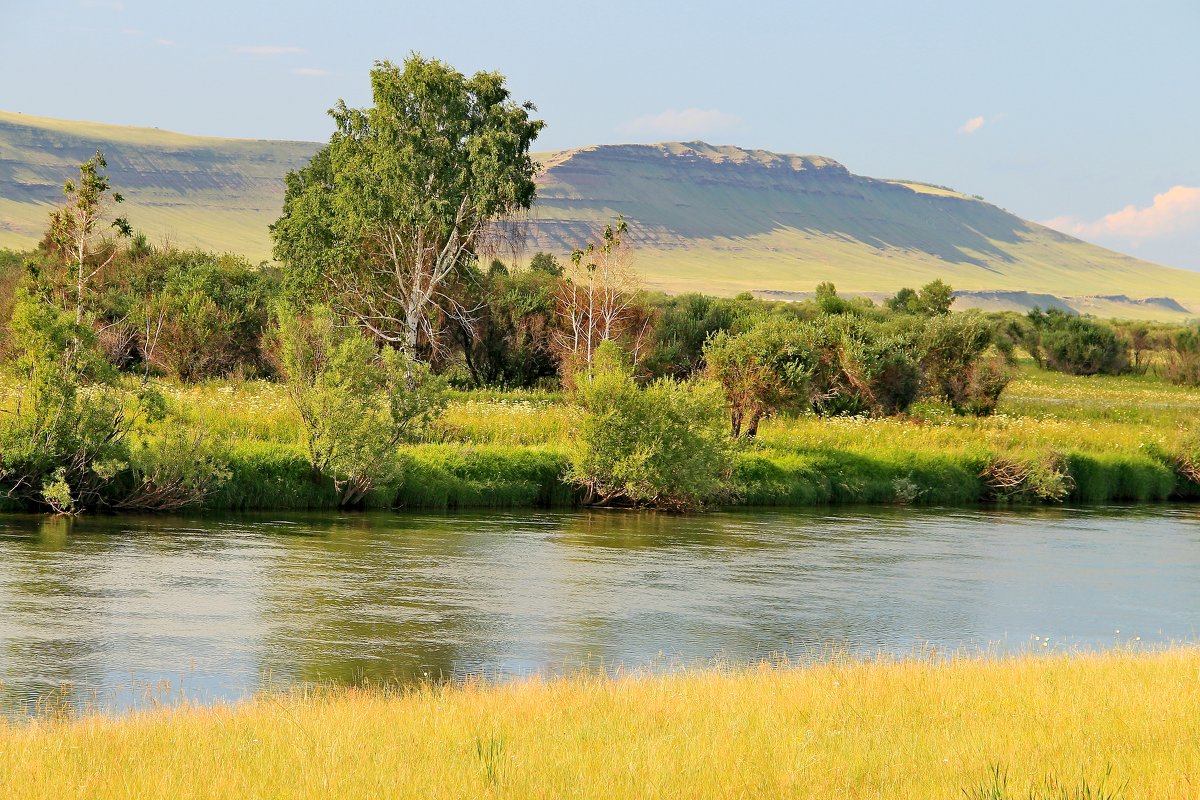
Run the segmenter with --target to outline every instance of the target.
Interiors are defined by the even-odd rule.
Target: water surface
[[[1139,638],[1142,644],[1195,639],[1200,623],[1200,508],[1172,507],[1135,510],[969,511],[882,510],[825,512],[753,512],[674,516],[630,512],[310,515],[174,518],[50,518],[0,515],[0,693],[11,710],[48,696],[120,706],[155,698],[234,699],[261,688],[303,681],[363,682],[572,670],[583,664],[637,666],[752,661],[782,653],[802,655],[834,646],[861,652],[992,647],[1096,647]]]

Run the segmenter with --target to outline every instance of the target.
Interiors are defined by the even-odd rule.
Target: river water
[[[10,713],[63,702],[114,708],[175,699],[222,700],[299,682],[373,683],[481,675],[492,677],[601,667],[659,668],[841,652],[907,654],[924,649],[1050,650],[1195,641],[1200,624],[1200,507],[979,511],[907,509],[714,513],[685,517],[632,512],[298,515],[174,518],[0,516],[0,698]]]

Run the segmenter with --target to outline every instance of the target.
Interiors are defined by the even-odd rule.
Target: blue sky
[[[401,59],[412,50],[449,61],[464,71],[497,70],[507,75],[517,98],[534,100],[548,124],[537,149],[555,149],[595,143],[689,139],[831,156],[859,174],[925,180],[977,194],[1014,212],[1120,250],[1171,265],[1200,269],[1200,103],[1196,100],[1200,68],[1200,3],[1195,0],[990,2],[634,2],[377,2],[179,3],[136,0],[0,0],[0,108],[37,115],[149,126],[205,135],[324,140],[332,129],[325,111],[340,97],[355,105],[369,102],[367,73],[374,59]]]

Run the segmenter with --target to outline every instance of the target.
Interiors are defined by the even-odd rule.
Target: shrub
[[[732,436],[756,436],[760,420],[771,414],[795,406],[806,398],[806,390],[814,356],[798,325],[778,317],[770,317],[756,324],[745,333],[733,335],[723,330],[711,338],[704,349],[707,377],[722,386],[730,408]]]
[[[16,301],[11,324],[13,346],[22,353],[16,364],[21,389],[15,409],[0,432],[0,482],[7,497],[65,513],[101,504],[101,489],[124,467],[127,457],[125,438],[131,424],[119,395],[108,386],[109,368],[96,349],[95,337],[89,325],[76,323],[73,315],[22,289]]]
[[[921,349],[921,366],[924,374],[925,390],[932,396],[945,398],[957,414],[992,415],[998,404],[1000,396],[1012,378],[1012,370],[1001,355],[986,357],[986,353],[993,341],[993,327],[980,313],[972,311],[960,314],[936,316],[928,321],[922,334]]]
[[[1111,326],[1089,319],[1072,315],[1055,309],[1045,312],[1035,310],[1028,315],[1039,332],[1040,347],[1046,366],[1053,370],[1077,375],[1120,374],[1129,370],[1129,360],[1126,346]]]
[[[443,382],[432,375],[428,366],[390,348],[381,352],[355,327],[340,327],[330,311],[317,307],[308,318],[286,313],[280,316],[278,336],[280,365],[286,379],[289,394],[302,419],[306,433],[305,443],[313,471],[334,481],[340,508],[359,504],[375,486],[398,479],[397,445],[419,440],[440,414],[446,402]]]
[[[907,410],[919,393],[921,375],[911,335],[890,330],[882,324],[849,316],[822,317],[801,329],[811,338],[810,348],[816,355],[809,384],[809,400],[814,412],[821,415],[896,414]]]
[[[720,387],[708,381],[683,382],[663,378],[641,389],[634,380],[630,368],[613,342],[603,343],[597,352],[591,370],[576,377],[576,401],[583,413],[578,435],[578,447],[568,472],[568,479],[586,491],[585,504],[622,503],[675,510],[689,509],[715,499],[727,490],[733,448],[726,431],[724,399]]]
[[[1163,368],[1164,377],[1172,383],[1187,386],[1200,386],[1200,328],[1185,328],[1171,337]]]
[[[240,258],[200,252],[167,251],[153,257],[146,268],[161,274],[161,284],[149,287],[145,296],[136,303],[132,317],[136,320],[142,356],[156,369],[187,383],[236,373],[263,374],[269,366],[262,347],[274,287],[269,279]]]

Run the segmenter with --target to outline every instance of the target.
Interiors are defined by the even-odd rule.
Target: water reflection
[[[907,651],[926,642],[942,647],[1024,645],[1036,634],[1059,646],[1110,644],[1117,631],[1149,641],[1194,638],[1200,615],[1200,517],[1189,507],[1129,511],[941,512],[888,509],[868,512],[711,514],[686,517],[624,512],[427,515],[308,515],[174,519],[0,517],[0,681],[11,704],[46,695],[62,685],[78,700],[123,689],[124,703],[136,700],[140,685],[169,686],[168,696],[236,697],[264,685],[305,681],[370,682],[578,668],[581,663],[637,666],[656,661],[748,660],[839,645],[855,650]]]

